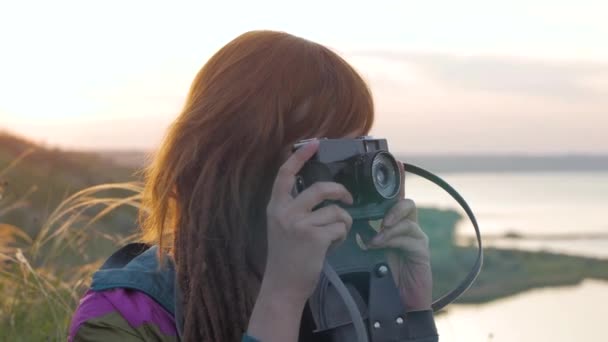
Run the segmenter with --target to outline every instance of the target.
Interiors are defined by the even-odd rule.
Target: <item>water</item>
[[[458,190],[475,212],[483,234],[489,236],[496,236],[511,232],[537,236],[534,240],[519,240],[494,239],[486,241],[488,245],[536,250],[540,249],[572,254],[608,258],[608,172],[564,172],[560,173],[459,173],[439,175]],[[406,179],[406,194],[417,202],[419,206],[430,206],[457,209],[457,203],[433,183],[409,174]],[[563,240],[543,239],[542,236],[553,237],[557,234],[605,234],[607,238],[569,239]],[[460,236],[473,236],[473,230],[471,226],[465,219],[456,229]]]
[[[604,325],[608,312],[608,282],[587,280],[579,286],[541,289],[531,290],[516,296],[494,301],[483,305],[453,305],[448,307],[448,314],[437,316],[436,320],[441,342],[489,342],[532,342],[545,341],[560,342],[583,341],[608,341],[608,331]]]
[[[533,250],[546,250],[563,253],[608,259],[608,238],[558,238],[564,234],[608,234],[608,172],[589,173],[581,172],[565,173],[468,173],[440,175],[460,192],[476,213],[483,235],[499,236],[509,232],[515,232],[525,235],[533,235],[535,239],[484,239],[487,246]],[[586,280],[579,286],[536,289],[481,305],[450,305],[447,313],[436,318],[441,342],[465,341],[469,342],[528,341],[608,341],[608,331],[604,325],[608,312],[608,282],[596,280]],[[421,206],[457,209],[457,205],[443,190],[423,179],[408,175],[406,182],[406,194]],[[473,236],[473,229],[466,219],[456,228],[460,238]]]

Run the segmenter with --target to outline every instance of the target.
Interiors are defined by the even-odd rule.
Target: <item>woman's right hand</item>
[[[312,209],[325,200],[336,200],[348,204],[354,203],[351,194],[341,184],[330,182],[318,182],[306,189],[295,198],[291,195],[296,175],[308,159],[318,151],[319,143],[315,140],[296,150],[280,168],[274,183],[271,197],[267,209],[267,231],[268,241],[266,266],[262,283],[250,322],[249,333],[263,341],[296,341],[302,309],[316,287],[322,268],[329,247],[345,239],[352,224],[352,218],[344,209],[336,205],[329,205],[313,211]]]
[[[305,163],[317,152],[319,144],[316,139],[294,152],[281,167],[278,172],[267,209],[268,254],[264,277],[264,282],[272,282],[273,287],[280,287],[282,291],[288,291],[294,299],[306,300],[312,295],[318,280],[328,248],[346,237],[352,223],[352,218],[344,209],[336,205],[329,205],[313,211],[312,209],[325,200],[338,200],[350,205],[354,199],[344,186],[331,182],[318,182],[306,189],[295,198],[291,195],[297,174]]]

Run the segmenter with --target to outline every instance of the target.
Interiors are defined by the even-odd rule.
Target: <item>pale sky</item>
[[[212,54],[237,35],[252,29],[279,29],[329,46],[355,66],[370,84],[376,102],[377,118],[372,135],[388,138],[392,150],[404,153],[524,153],[529,154],[608,153],[608,1],[595,1],[468,1],[240,1],[191,2],[169,1],[50,1],[7,1],[0,3],[0,127],[48,144],[73,149],[151,149],[158,144],[168,123],[178,114],[194,75]]]

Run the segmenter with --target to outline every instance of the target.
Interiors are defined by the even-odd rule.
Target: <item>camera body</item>
[[[398,201],[402,185],[402,176],[397,160],[389,153],[386,139],[377,139],[367,136],[343,139],[319,139],[320,146],[316,154],[307,161],[296,177],[295,192],[300,193],[316,182],[323,181],[335,182],[343,185],[352,195],[354,200],[352,206],[340,202],[326,201],[318,206],[323,206],[332,202],[346,209],[354,220],[375,220],[383,218],[386,211]],[[309,142],[310,138],[294,144],[293,149],[295,150]]]

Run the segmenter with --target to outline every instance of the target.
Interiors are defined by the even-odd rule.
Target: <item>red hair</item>
[[[194,79],[182,112],[171,126],[146,175],[142,210],[144,241],[157,244],[175,257],[178,281],[184,295],[185,340],[238,341],[246,328],[257,293],[253,293],[249,281],[252,270],[251,260],[255,249],[266,245],[254,245],[256,235],[265,236],[265,213],[275,175],[293,143],[302,138],[326,136],[333,139],[355,132],[368,133],[373,121],[373,101],[367,85],[354,69],[335,53],[323,46],[282,32],[254,31],[241,35],[223,47],[207,62]]]

